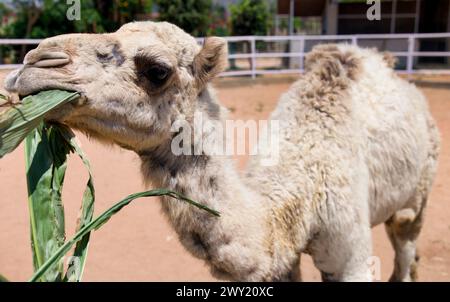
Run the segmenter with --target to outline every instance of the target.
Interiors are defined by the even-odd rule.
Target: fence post
[[[352,39],[352,45],[357,46],[358,45],[358,41],[356,40],[358,40],[357,36],[353,36]]]
[[[301,74],[304,70],[304,66],[305,52],[305,40],[302,36],[299,41],[300,43],[300,62],[299,66],[300,72]]]
[[[415,37],[412,35],[408,37],[408,46],[407,65],[407,74],[410,75],[413,73],[413,62],[415,46]]]
[[[256,77],[256,56],[255,58],[256,52],[256,40],[254,36],[251,39],[251,69],[252,79],[255,79]]]

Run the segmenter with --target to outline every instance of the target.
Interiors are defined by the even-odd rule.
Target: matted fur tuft
[[[311,52],[306,56],[305,63],[305,67],[307,71],[311,70],[315,70],[323,75],[324,80],[329,80],[334,77],[344,76],[352,80],[356,80],[357,76],[361,71],[361,65],[360,61],[351,49],[344,51],[340,50],[336,44],[322,44],[314,47]]]
[[[382,52],[381,54],[385,63],[386,63],[389,68],[394,68],[398,62],[398,58],[393,55],[392,53],[388,52]]]

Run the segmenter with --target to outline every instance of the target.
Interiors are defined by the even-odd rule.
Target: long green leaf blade
[[[33,282],[37,281],[67,253],[75,243],[82,239],[88,233],[99,228],[107,222],[111,217],[133,201],[138,198],[156,196],[167,196],[181,200],[208,212],[216,216],[220,216],[220,213],[181,195],[181,194],[165,189],[157,189],[155,190],[132,194],[116,204],[80,229],[71,239],[67,241],[37,270],[29,281]]]
[[[42,124],[26,138],[25,146],[28,193],[28,198],[30,217],[31,238],[34,267],[36,271],[65,241],[65,230],[64,211],[61,198],[63,185],[67,164],[67,156],[72,150],[71,146],[64,143],[64,139],[58,127],[53,125]],[[56,265],[46,275],[42,277],[41,281],[61,281],[63,277],[63,263]]]
[[[86,225],[91,222],[94,214],[95,192],[93,178],[90,164],[86,156],[78,144],[73,133],[70,129],[60,125],[62,132],[62,134],[67,144],[71,146],[76,154],[80,157],[89,174],[89,178],[83,196],[81,210],[81,214],[78,222],[76,231],[78,231]],[[80,282],[83,274],[87,256],[90,233],[86,233],[81,240],[76,243],[75,249],[67,270],[64,280],[67,281],[73,281]]]
[[[58,107],[63,104],[76,99],[81,95],[75,92],[71,92],[56,90],[40,92],[39,94],[27,97],[19,104],[7,110],[0,115],[0,159],[6,154],[13,151],[25,138],[32,130],[38,127],[39,123],[43,121],[46,113]]]

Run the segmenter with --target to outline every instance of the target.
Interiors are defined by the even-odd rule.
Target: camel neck
[[[298,249],[295,243],[286,243],[291,233],[291,226],[286,224],[283,210],[277,210],[274,201],[258,192],[261,188],[257,185],[249,185],[248,178],[241,177],[231,156],[199,154],[195,152],[190,155],[174,155],[171,139],[155,148],[139,153],[142,163],[142,172],[145,180],[154,186],[173,190],[209,207],[220,212],[221,216],[217,217],[182,202],[169,198],[162,198],[162,208],[178,235],[181,242],[193,255],[206,260],[211,265],[213,273],[226,272],[232,275],[231,279],[252,281],[289,279],[290,270],[295,260],[294,256],[279,260],[281,254],[288,250],[290,255],[294,255]],[[219,105],[214,102],[210,92],[206,91],[200,97],[197,103],[205,118],[203,122],[215,121],[220,124],[223,120]],[[216,127],[201,127],[200,137],[207,137]],[[183,146],[185,150],[195,150],[195,142]],[[221,277],[229,279],[226,275],[218,274]]]
[[[199,155],[185,156],[176,156],[172,154],[169,148],[152,150],[141,154],[143,176],[155,186],[167,188],[178,192],[192,199],[220,212],[221,216],[217,217],[179,201],[167,198],[162,198],[162,207],[179,236],[180,240],[189,251],[196,256],[207,260],[213,267],[234,274],[233,279],[245,279],[254,271],[261,274],[269,269],[271,261],[269,254],[271,249],[267,240],[270,227],[270,223],[266,205],[259,194],[250,190],[241,180],[232,160],[226,157]]]

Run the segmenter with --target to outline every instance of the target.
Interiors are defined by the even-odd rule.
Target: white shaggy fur
[[[316,47],[306,59],[307,72],[282,97],[271,118],[281,122],[279,165],[262,167],[258,157],[252,158],[243,176],[239,174],[230,158],[223,156],[174,156],[170,149],[172,134],[169,130],[173,121],[182,117],[190,121],[196,111],[203,112],[207,122],[224,123],[224,112],[207,83],[222,70],[226,56],[225,43],[219,38],[210,38],[201,49],[191,37],[171,24],[146,22],[128,24],[115,33],[103,35],[66,35],[48,39],[27,56],[27,65],[7,78],[7,89],[25,94],[48,88],[59,88],[79,91],[85,95],[87,103],[66,106],[49,116],[98,138],[135,151],[141,156],[144,178],[156,186],[176,190],[221,212],[220,219],[175,200],[163,198],[163,208],[186,248],[209,263],[217,276],[235,280],[266,281],[299,279],[300,253],[310,253],[324,280],[356,281],[371,280],[368,259],[372,255],[370,227],[384,222],[396,253],[395,268],[391,280],[415,280],[417,259],[416,242],[423,218],[423,213],[436,168],[439,142],[439,136],[422,94],[412,85],[396,76],[390,66],[389,56],[347,45],[328,45]],[[171,69],[169,79],[157,87],[148,81],[146,70],[155,64]],[[65,52],[71,61],[57,55],[57,60],[43,62],[53,68],[41,68],[42,53]]]

